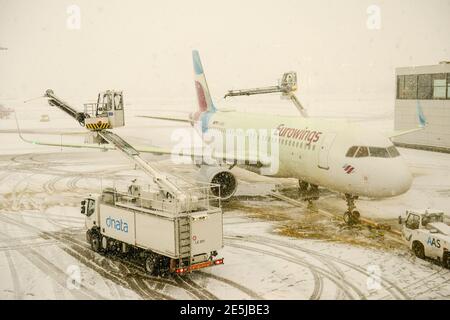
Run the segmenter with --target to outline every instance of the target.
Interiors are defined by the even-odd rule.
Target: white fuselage
[[[278,129],[279,149],[279,163],[278,170],[270,176],[294,178],[340,192],[357,196],[378,197],[389,197],[401,194],[409,190],[412,183],[412,176],[404,160],[397,154],[391,156],[387,151],[388,147],[393,152],[397,152],[389,139],[374,131],[365,128],[361,125],[342,120],[330,120],[285,116],[253,114],[234,112],[216,112],[208,114],[205,124],[209,130],[218,130],[224,132],[231,129],[256,130],[263,129],[267,130]],[[363,148],[354,150],[360,152],[359,157],[345,156],[352,146],[357,147],[371,147],[373,152],[366,155]],[[251,143],[246,143],[247,150],[251,147]],[[381,155],[375,152],[381,150]]]

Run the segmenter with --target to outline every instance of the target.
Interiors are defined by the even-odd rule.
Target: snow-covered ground
[[[79,202],[86,193],[96,191],[114,180],[128,180],[140,175],[124,157],[115,152],[98,152],[37,146],[23,143],[15,133],[1,133],[0,148],[0,278],[0,299],[272,299],[423,299],[450,298],[450,272],[433,262],[416,259],[403,245],[389,246],[381,235],[374,239],[363,232],[352,230],[358,241],[348,241],[348,230],[340,229],[339,222],[321,219],[320,223],[333,223],[337,226],[334,232],[346,233],[346,237],[339,238],[313,234],[300,236],[291,232],[301,219],[309,219],[308,210],[271,198],[268,194],[273,185],[281,183],[287,186],[295,182],[288,179],[275,180],[236,170],[241,183],[237,199],[224,206],[224,220],[225,246],[220,253],[225,259],[225,264],[184,277],[158,278],[147,276],[139,266],[116,257],[102,256],[91,251],[84,238],[84,221],[79,212]],[[402,196],[383,200],[360,199],[357,203],[363,216],[379,220],[392,221],[407,208],[435,207],[450,213],[450,155],[416,150],[400,149],[415,177],[411,190]],[[145,121],[134,119],[130,128],[122,128],[121,135],[131,140],[141,138],[147,143],[162,145],[170,143],[170,133],[173,127],[163,125],[151,128]],[[78,129],[68,120],[51,120],[51,124],[40,124],[37,117],[19,120],[23,129],[61,128]],[[345,203],[338,195],[324,190],[324,197],[315,204],[320,210],[344,212]],[[184,167],[174,168],[162,157],[151,156],[162,167],[171,167],[174,173],[189,170]],[[15,122],[11,119],[0,121],[1,130],[15,129]],[[59,136],[39,137],[48,141],[58,141]],[[66,138],[83,141],[79,136]]]

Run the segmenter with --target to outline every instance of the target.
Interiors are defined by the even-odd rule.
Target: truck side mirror
[[[404,222],[403,221],[401,216],[398,216],[398,222],[400,225]]]
[[[86,201],[84,200],[82,201],[81,202],[81,214],[86,214]]]

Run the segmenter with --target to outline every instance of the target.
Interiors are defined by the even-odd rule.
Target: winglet
[[[417,112],[417,116],[419,124],[419,126],[413,129],[403,130],[399,131],[395,131],[386,135],[390,139],[404,135],[419,131],[425,129],[426,125],[428,124],[426,120],[426,118],[424,114],[419,100],[417,100],[416,108]]]
[[[422,128],[426,126],[427,122],[425,117],[419,100],[417,100],[417,114],[419,122],[419,126]]]
[[[14,114],[17,128],[19,137],[21,137],[19,138],[25,142],[34,144],[34,142],[32,141],[27,140],[23,137],[19,126],[19,122],[18,121],[16,112],[14,110]]]

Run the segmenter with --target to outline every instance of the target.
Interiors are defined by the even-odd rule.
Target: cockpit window
[[[367,147],[359,147],[358,151],[356,153],[355,157],[359,158],[360,157],[367,157],[369,156],[369,152]]]
[[[396,146],[391,146],[387,148],[387,149],[389,153],[392,158],[400,156],[400,154],[396,148],[394,147]]]
[[[352,146],[352,148],[351,146],[347,152],[346,157],[353,157],[356,152],[358,148],[358,146]]]
[[[386,148],[374,147],[369,147],[370,156],[373,157],[388,158],[390,157],[387,149]]]

